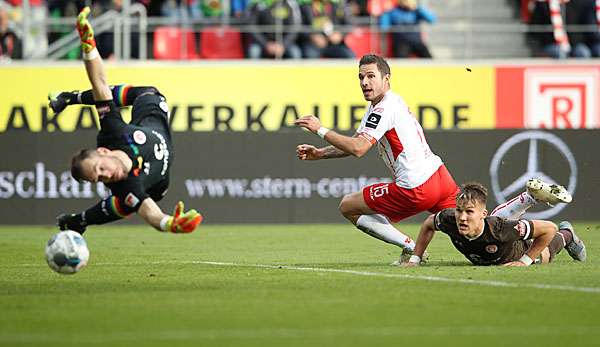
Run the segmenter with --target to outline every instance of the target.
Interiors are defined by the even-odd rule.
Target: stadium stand
[[[96,10],[92,15],[97,25],[97,39],[108,38],[101,46],[108,47],[113,40],[114,51],[103,56],[113,59],[147,58],[184,60],[191,59],[239,59],[247,56],[251,35],[259,29],[276,33],[274,37],[284,38],[288,30],[306,34],[319,29],[305,22],[302,26],[285,27],[253,23],[249,7],[239,5],[235,0],[221,0],[212,15],[201,14],[199,1],[177,2],[177,6],[166,12],[160,1],[131,0],[113,1],[91,1]],[[378,53],[388,57],[392,56],[390,36],[396,33],[417,29],[435,59],[487,59],[520,58],[532,56],[532,49],[529,45],[527,32],[553,32],[550,25],[533,28],[527,25],[535,0],[449,0],[445,1],[417,0],[419,5],[430,9],[437,17],[435,24],[412,28],[396,24],[382,28],[382,15],[396,2],[385,0],[362,1],[361,5],[355,0],[345,0],[354,7],[351,24],[335,24],[335,30],[347,34],[343,41],[358,56],[370,52]],[[78,44],[76,33],[70,29],[74,13],[83,5],[84,1],[44,1],[40,0],[25,2],[14,0],[0,0],[0,6],[8,13],[9,27],[23,47],[23,59],[70,59],[78,57]],[[599,32],[595,16],[590,22],[576,24],[588,25],[592,34]],[[585,3],[595,0],[574,0],[570,2]],[[268,0],[256,0],[256,3],[268,4]],[[320,26],[332,31],[334,26]],[[301,0],[305,5],[311,0]],[[594,41],[593,49],[599,45]]]
[[[433,56],[437,58],[456,59],[470,58],[477,59],[527,57],[531,54],[526,43],[525,36],[521,29],[519,18],[515,18],[512,8],[508,2],[496,0],[448,0],[446,1],[427,1],[428,6],[438,15],[438,23],[433,26],[424,26],[423,30],[426,34]]]
[[[154,36],[153,55],[155,59],[162,60],[180,60],[184,59],[189,60],[199,58],[196,48],[196,37],[195,32],[189,29],[184,29],[177,27],[169,26],[167,27],[158,27],[154,32]]]
[[[346,45],[354,52],[357,57],[359,57],[365,54],[372,53],[381,54],[381,44],[379,36],[377,32],[372,31],[367,27],[356,27],[344,38]]]
[[[244,53],[241,33],[237,29],[230,27],[207,27],[202,30],[200,37],[200,57],[204,59],[244,59]]]

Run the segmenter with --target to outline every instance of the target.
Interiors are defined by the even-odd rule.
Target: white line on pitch
[[[92,266],[139,265],[183,264],[199,264],[220,266],[262,268],[327,273],[340,273],[360,276],[392,278],[400,278],[416,280],[477,285],[497,287],[520,288],[529,288],[557,290],[592,293],[600,293],[600,288],[596,287],[581,287],[569,285],[538,284],[536,283],[515,283],[500,281],[479,280],[465,279],[423,275],[416,275],[400,273],[386,273],[343,269],[293,266],[292,265],[262,264],[239,263],[229,262],[205,261],[152,261],[150,262],[112,263],[93,263]],[[0,268],[5,267],[32,267],[39,266],[43,263],[38,264],[26,264],[0,265]]]
[[[435,276],[418,275],[391,273],[385,273],[342,269],[309,267],[302,267],[285,265],[251,264],[224,262],[206,261],[189,261],[193,264],[202,264],[222,266],[241,267],[267,268],[272,269],[282,269],[300,271],[318,272],[341,273],[362,276],[382,277],[391,278],[402,278],[418,280],[454,283],[471,284],[498,287],[524,288],[550,289],[594,293],[600,293],[600,288],[594,287],[581,287],[566,285],[558,285],[527,283],[514,283],[499,281],[476,280],[466,279],[458,279]]]

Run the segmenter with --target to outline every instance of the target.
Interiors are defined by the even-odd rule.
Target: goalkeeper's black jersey
[[[130,124],[124,122],[118,109],[113,102],[104,106],[97,107],[100,118],[101,129],[97,137],[97,146],[125,152],[132,161],[133,165],[126,179],[115,183],[107,184],[115,199],[113,209],[119,214],[125,215],[137,210],[143,200],[149,197],[158,202],[163,197],[167,190],[169,182],[169,171],[174,159],[174,155],[168,123],[168,107],[164,97],[159,94],[149,94],[138,97],[135,101],[132,112],[132,120]]]
[[[449,236],[455,248],[471,261],[474,265],[497,265],[512,261],[516,261],[527,251],[533,235],[533,222],[526,220],[510,220],[503,218],[492,216],[486,217],[484,221],[484,231],[480,236],[474,239],[469,239],[459,233],[455,215],[455,209],[451,208],[442,210],[435,215],[434,223],[435,229],[443,232]]]

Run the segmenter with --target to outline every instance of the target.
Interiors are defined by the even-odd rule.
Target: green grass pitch
[[[88,267],[76,275],[66,276],[53,273],[46,264],[43,254],[45,243],[56,230],[49,227],[0,227],[0,346],[432,346],[600,346],[600,224],[575,224],[575,228],[588,246],[588,262],[576,264],[564,250],[551,265],[524,268],[472,267],[451,245],[447,237],[438,233],[430,247],[431,258],[428,266],[412,269],[397,268],[387,265],[399,255],[399,249],[373,239],[348,225],[254,225],[202,226],[192,235],[161,234],[147,227],[118,226],[90,228],[85,235],[91,254]],[[416,236],[417,225],[403,227],[411,236]]]

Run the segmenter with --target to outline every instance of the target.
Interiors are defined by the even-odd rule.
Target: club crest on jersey
[[[379,123],[381,119],[381,115],[375,113],[371,113],[367,118],[366,127],[369,127],[375,129]]]
[[[497,252],[498,250],[498,246],[494,244],[490,244],[486,246],[485,249],[487,252],[492,254]]]
[[[147,139],[145,134],[144,132],[140,130],[136,130],[133,134],[133,138],[136,143],[142,145],[146,142]]]
[[[133,208],[135,208],[139,202],[139,198],[136,197],[133,193],[129,193],[126,197],[125,200],[125,204],[130,207]]]
[[[526,222],[520,221],[513,227],[519,232],[520,237],[525,237],[527,233],[527,227],[525,223]]]

